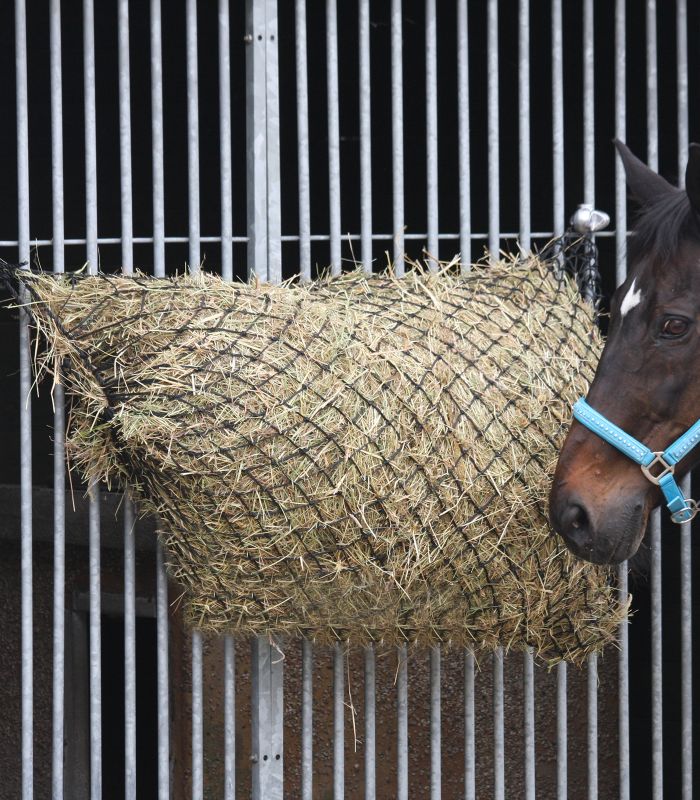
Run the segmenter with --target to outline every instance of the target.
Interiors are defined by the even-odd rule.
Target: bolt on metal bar
[[[499,126],[499,74],[498,31],[498,0],[488,0],[487,11],[487,115],[488,125],[488,215],[489,237],[488,246],[491,260],[498,261],[500,246],[500,167],[499,163],[500,153]]]
[[[408,682],[407,647],[403,643],[397,649],[397,716],[397,800],[408,800],[408,791],[409,787],[408,778]]]
[[[54,491],[53,520],[53,655],[52,712],[52,800],[62,800],[64,793],[64,718],[65,696],[65,401],[63,386],[56,384],[53,394],[54,409],[53,432],[53,487]],[[50,72],[51,94],[52,190],[53,272],[58,275],[64,271],[64,209],[62,79],[61,56],[61,11],[60,0],[50,0]]]
[[[457,7],[457,73],[458,85],[457,89],[458,117],[458,158],[459,180],[459,231],[462,272],[468,271],[471,261],[471,213],[470,182],[471,173],[470,166],[470,119],[469,106],[468,19],[467,0],[458,0]]]
[[[552,0],[551,5],[552,70],[552,126],[553,178],[552,194],[553,200],[553,228],[554,236],[561,236],[565,230],[564,185],[564,129],[563,76],[563,50],[562,9],[561,0]]]
[[[465,651],[464,656],[464,706],[465,728],[464,765],[464,790],[465,800],[476,800],[475,721],[474,674],[474,654],[469,651]]]
[[[438,115],[437,98],[438,90],[437,67],[437,25],[435,0],[425,0],[425,40],[426,62],[426,145],[427,189],[426,193],[427,207],[427,225],[428,235],[427,240],[428,264],[431,270],[437,269],[439,260],[439,241],[438,237],[439,223],[438,166]]]
[[[344,737],[344,652],[343,645],[339,642],[335,642],[333,652],[333,719],[334,725],[333,748],[333,794],[334,800],[341,800],[344,796],[344,770],[345,766],[344,753],[345,742]]]
[[[376,685],[375,656],[374,645],[368,645],[364,651],[364,703],[365,725],[365,745],[364,756],[365,778],[365,800],[376,800]]]
[[[394,245],[393,252],[394,268],[398,276],[404,275],[404,172],[403,119],[402,10],[401,0],[391,0],[391,100],[392,122],[392,171],[393,235]]]
[[[235,666],[235,644],[233,636],[225,634],[224,639],[224,800],[234,800],[235,796]]]
[[[164,176],[163,113],[162,82],[162,32],[160,0],[151,0],[150,8],[151,78],[151,107],[153,207],[153,244],[154,276],[162,278],[165,274]],[[170,722],[169,695],[169,669],[168,592],[164,553],[159,541],[156,546],[156,627],[157,649],[157,750],[158,800],[170,800]]]
[[[219,0],[218,11],[219,89],[220,172],[221,222],[221,267],[223,280],[233,280],[233,249],[232,245],[233,229],[232,194],[231,111],[230,67],[230,32],[228,0]]]
[[[523,653],[523,703],[524,725],[525,783],[525,800],[536,800],[536,773],[535,750],[535,687],[533,650],[529,648]]]
[[[372,273],[372,188],[371,133],[371,86],[370,55],[370,15],[369,0],[360,0],[358,12],[359,42],[359,93],[360,135],[360,197],[361,259],[365,273]]]
[[[307,639],[302,639],[302,763],[301,768],[302,800],[313,800],[313,644]]]
[[[431,800],[440,800],[441,796],[441,677],[441,651],[439,645],[431,648],[430,655],[430,727],[431,749],[430,794]]]
[[[326,36],[327,72],[328,130],[329,198],[330,234],[330,262],[331,274],[336,275],[341,272],[341,196],[340,173],[340,137],[339,114],[338,73],[338,41],[336,0],[326,0]]]
[[[189,269],[193,274],[199,271],[201,255],[200,246],[199,148],[198,73],[197,8],[196,0],[186,0],[186,58],[187,80],[187,131],[188,173]]]
[[[567,714],[567,662],[560,662],[557,666],[557,693],[556,698],[557,704],[557,800],[566,800],[568,789],[568,737]]]
[[[202,635],[200,631],[193,631],[191,635],[192,701],[191,717],[192,727],[192,778],[191,795],[194,800],[203,800],[204,796],[203,787],[204,776],[203,759],[203,648]]]
[[[302,280],[311,280],[310,172],[309,161],[308,79],[306,0],[296,0],[295,9],[295,46],[297,93],[297,147],[298,169],[299,221],[299,274]]]
[[[521,250],[528,253],[531,246],[531,201],[530,108],[530,33],[529,0],[519,0],[518,51],[518,74],[519,88],[518,92],[519,140],[519,240]]]
[[[504,721],[504,662],[503,649],[499,647],[493,652],[493,703],[494,725],[494,800],[505,800],[505,744]]]
[[[22,760],[21,779],[23,800],[32,800],[34,791],[33,727],[33,575],[32,552],[32,503],[31,360],[29,326],[29,318],[26,311],[20,309],[19,338],[20,382],[20,484],[21,554],[20,558],[21,604],[21,649],[22,655],[21,678],[21,756]],[[15,57],[16,79],[18,216],[19,262],[29,264],[29,180],[26,10],[24,0],[15,0]]]

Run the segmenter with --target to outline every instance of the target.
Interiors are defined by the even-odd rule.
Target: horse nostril
[[[590,547],[590,520],[587,512],[581,505],[575,504],[569,504],[563,513],[561,518],[563,535],[574,542],[580,547]]]
[[[572,507],[571,519],[570,524],[572,528],[577,530],[589,527],[588,526],[588,516],[585,510],[580,506],[576,505]]]

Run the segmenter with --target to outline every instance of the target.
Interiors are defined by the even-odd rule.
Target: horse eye
[[[664,321],[661,331],[661,335],[669,337],[680,337],[688,331],[689,324],[687,320],[680,318],[670,318]]]

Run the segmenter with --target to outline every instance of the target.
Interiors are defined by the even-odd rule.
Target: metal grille
[[[186,261],[197,270],[203,257],[229,279],[248,270],[271,282],[296,273],[305,278],[356,261],[370,271],[392,257],[401,273],[406,252],[415,259],[425,247],[429,267],[459,251],[467,262],[484,246],[524,248],[564,232],[567,212],[583,201],[614,211],[615,232],[599,239],[604,257],[614,257],[615,275],[605,275],[608,289],[624,279],[627,212],[624,176],[608,144],[611,136],[633,139],[652,167],[683,174],[694,107],[687,40],[698,24],[698,8],[641,3],[489,1],[358,3],[246,0],[245,9],[219,4],[136,5],[123,0],[109,8],[83,0],[82,16],[54,0],[27,13],[24,0],[2,10],[6,76],[14,69],[16,80],[1,89],[5,119],[16,118],[16,134],[5,125],[5,153],[16,152],[17,190],[4,198],[0,245],[8,260],[45,260],[57,272],[88,262],[88,269],[141,266],[161,275]],[[629,798],[635,779],[655,798],[693,795],[691,525],[681,529],[677,651],[665,659],[662,617],[661,523],[657,514],[650,530],[651,578],[649,643],[650,695],[630,696],[639,665],[631,663],[628,626],[620,630],[617,707],[600,707],[598,661],[592,657],[587,667],[586,781],[569,780],[572,725],[583,711],[571,707],[566,664],[557,668],[555,682],[535,668],[531,656],[494,654],[491,667],[492,742],[485,740],[478,714],[480,675],[470,652],[462,655],[463,698],[440,695],[446,659],[437,647],[428,655],[429,699],[423,707],[430,745],[427,789],[411,767],[409,653],[400,650],[389,687],[380,687],[375,652],[367,648],[358,665],[337,645],[332,653],[332,739],[332,796],[342,798],[354,751],[346,736],[352,685],[349,663],[363,672],[363,768],[365,797],[441,796],[447,770],[441,733],[458,705],[463,734],[460,783],[464,797],[598,797],[599,786],[618,785],[620,798]],[[124,794],[136,798],[137,778],[145,769],[138,744],[137,553],[133,507],[126,498],[123,508],[123,730],[104,734],[103,701],[115,687],[104,685],[102,620],[111,595],[102,582],[108,552],[98,486],[89,487],[87,547],[87,756],[82,774],[66,769],[68,698],[74,703],[64,670],[69,649],[66,560],[65,403],[59,386],[54,395],[52,444],[46,444],[45,424],[32,426],[30,347],[26,315],[19,315],[18,481],[20,548],[16,589],[21,595],[21,698],[17,748],[4,744],[7,797],[48,795],[43,751],[34,747],[38,708],[51,715],[50,793],[54,798],[111,796],[102,768],[116,736],[124,741]],[[242,707],[235,652],[249,646],[226,637],[220,647],[223,717],[220,740],[213,746],[204,662],[208,646],[196,632],[185,647],[175,639],[162,551],[157,547],[152,580],[156,626],[157,747],[154,784],[159,798],[212,793],[205,748],[221,752],[223,797],[232,798],[248,771],[253,798],[282,798],[285,768],[283,677],[285,643],[253,642],[250,672],[250,767],[236,762],[236,733]],[[37,642],[33,553],[44,538],[52,539],[51,703],[47,706],[34,696]],[[315,661],[326,657],[304,641],[300,659],[299,785],[302,798],[315,796],[320,757],[314,750]],[[395,770],[390,787],[378,783],[377,739],[387,722],[375,713],[380,692],[395,691]],[[556,693],[555,789],[542,768],[546,754],[537,739],[536,685]],[[37,477],[46,468],[31,454],[53,452],[51,531],[33,525]],[[180,708],[172,703],[174,649],[190,654],[191,705]],[[603,718],[617,718],[617,776],[598,775]],[[520,695],[523,762],[511,780],[509,697]],[[669,684],[680,685],[675,751],[664,770],[664,744],[671,736],[664,701]],[[651,705],[650,742],[631,746],[630,704]],[[174,754],[172,726],[186,714],[189,745]],[[173,784],[173,762],[186,757],[187,788]],[[477,755],[490,748],[489,775],[479,775]],[[627,564],[619,570],[620,594],[628,593]],[[665,661],[676,658],[679,671],[662,674]]]

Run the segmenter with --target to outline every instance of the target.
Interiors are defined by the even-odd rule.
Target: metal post
[[[487,11],[487,98],[488,144],[489,153],[488,162],[488,222],[489,226],[488,237],[489,257],[494,261],[498,260],[500,247],[500,211],[499,122],[498,33],[498,0],[488,0]]]
[[[404,273],[404,180],[403,119],[402,16],[402,0],[391,0],[391,99],[392,121],[392,151],[393,237],[394,242],[393,253],[394,267],[398,276]]]
[[[397,670],[397,800],[408,800],[408,683],[407,650],[405,643],[397,648],[398,665]]]
[[[221,175],[220,181],[221,203],[221,261],[222,277],[226,280],[231,280],[233,276],[233,249],[232,245],[233,229],[232,204],[232,166],[231,143],[231,100],[230,77],[230,41],[229,8],[228,0],[219,0],[218,13],[219,77],[219,118]]]
[[[464,781],[464,790],[465,800],[476,800],[475,760],[475,710],[474,687],[474,655],[469,651],[465,651],[464,656],[464,712],[465,716]]]
[[[552,52],[552,136],[553,158],[553,184],[552,188],[553,206],[553,231],[555,236],[562,236],[565,227],[564,186],[564,146],[563,59],[562,0],[551,0]]]
[[[252,769],[252,800],[283,800],[283,655],[279,648],[266,637],[256,637],[252,643],[252,747],[251,751]]]
[[[504,657],[502,648],[498,647],[493,654],[493,702],[494,724],[494,800],[505,800],[505,741],[504,718]]]
[[[518,47],[519,107],[519,237],[521,250],[526,253],[530,251],[531,244],[530,159],[530,39],[529,0],[519,0],[519,43]]]
[[[437,96],[438,90],[437,67],[437,25],[435,0],[425,0],[426,97],[426,126],[427,156],[426,161],[427,173],[426,177],[427,183],[426,199],[427,203],[427,242],[428,264],[431,269],[437,269],[439,260],[438,169],[438,119]]]
[[[336,641],[333,650],[333,722],[334,726],[333,743],[333,800],[344,800],[344,771],[345,767],[344,750],[345,745],[344,734],[344,651],[342,643]]]
[[[328,148],[329,194],[330,246],[330,265],[332,274],[336,275],[341,273],[341,197],[340,174],[340,136],[339,113],[337,7],[336,0],[326,0],[326,42],[328,118]]]
[[[235,794],[235,644],[232,635],[225,635],[224,640],[224,800],[234,800]]]
[[[296,59],[297,101],[298,191],[299,195],[299,274],[302,279],[307,280],[311,279],[310,210],[309,125],[308,114],[308,93],[306,0],[296,0],[295,52]]]
[[[430,792],[430,800],[440,800],[441,796],[441,700],[441,650],[439,645],[431,648],[430,655],[430,727],[431,749]]]
[[[361,258],[365,272],[370,273],[372,269],[372,172],[371,149],[371,106],[370,39],[370,19],[369,0],[360,0],[359,9],[359,65],[360,69],[359,80],[360,146],[360,182],[361,204],[360,216],[361,224]]]
[[[376,800],[376,727],[375,723],[376,701],[375,658],[374,646],[370,645],[365,648],[364,661],[364,689],[365,695],[364,699],[365,721],[365,800]]]
[[[302,800],[313,800],[313,645],[308,639],[302,639],[302,771],[301,775],[302,789]]]
[[[458,109],[458,126],[459,154],[458,158],[459,180],[459,206],[460,252],[463,272],[467,270],[471,262],[471,247],[470,148],[469,77],[468,52],[468,15],[467,0],[458,0],[457,11]]]
[[[532,650],[528,649],[523,655],[524,733],[525,771],[525,800],[536,800],[536,774],[535,731],[535,695],[534,662]]]

